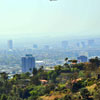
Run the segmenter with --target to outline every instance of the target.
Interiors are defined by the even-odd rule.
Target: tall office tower
[[[88,40],[88,46],[93,46],[94,44],[94,40]]]
[[[22,71],[23,73],[28,72],[32,73],[33,69],[34,67],[35,69],[35,58],[30,54],[28,54],[24,57],[22,57]]]
[[[85,42],[81,42],[83,48],[86,47]]]
[[[76,44],[78,48],[80,47],[80,43],[79,42]]]
[[[9,49],[13,49],[13,41],[12,40],[8,40],[8,47]]]
[[[33,48],[37,49],[39,47],[37,46],[39,45],[35,44],[34,43]]]
[[[65,50],[68,46],[68,41],[62,41],[62,46]]]
[[[87,62],[88,60],[87,56],[80,56],[76,58],[78,59],[77,60],[80,62]]]
[[[44,45],[44,49],[48,50],[49,48],[50,50],[50,46],[48,45]]]

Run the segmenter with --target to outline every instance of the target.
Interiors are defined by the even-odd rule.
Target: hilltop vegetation
[[[77,60],[71,60],[71,64],[68,64],[67,62],[68,58],[65,59],[66,63],[65,64],[61,66],[61,65],[54,66],[54,70],[50,70],[48,71],[44,70],[43,66],[41,66],[38,70],[35,68],[34,68],[31,76],[30,73],[15,74],[12,79],[8,79],[8,74],[4,72],[2,73],[0,73],[0,100],[100,100],[100,60],[97,56],[96,58],[92,59],[89,60],[89,62],[83,63],[77,63]]]

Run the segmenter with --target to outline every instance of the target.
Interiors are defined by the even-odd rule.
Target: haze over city
[[[100,0],[59,0],[52,2],[48,0],[5,0],[1,0],[0,3],[0,39],[11,39],[9,38],[19,39],[30,38],[37,39],[42,37],[43,38],[47,37],[46,38],[50,37],[52,38],[65,37],[65,36],[69,38],[76,37],[88,37],[99,36],[100,32],[99,25],[100,27],[100,14],[98,9],[100,9],[99,3],[100,5]]]

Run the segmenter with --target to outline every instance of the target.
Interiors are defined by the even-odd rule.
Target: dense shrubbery
[[[54,95],[55,97],[55,100],[93,100],[100,100],[97,98],[100,98],[99,94],[100,92],[100,85],[99,80],[97,76],[97,74],[100,74],[100,70],[99,72],[100,66],[100,62],[99,58],[96,57],[95,59],[91,59],[89,63],[79,63],[78,65],[76,60],[72,61],[75,64],[69,64],[65,63],[63,66],[59,65],[55,66],[54,69],[54,70],[49,71],[45,71],[42,65],[39,70],[35,69],[37,68],[34,69],[32,74],[30,77],[30,73],[26,73],[18,74],[14,75],[12,79],[8,79],[8,74],[3,72],[4,73],[0,73],[0,100],[41,100],[43,99],[42,96],[50,96]],[[92,92],[88,90],[87,86],[88,87],[91,86],[92,88],[92,85],[96,87],[93,87]],[[41,80],[46,80],[47,83],[41,83],[40,79]],[[55,95],[58,93],[63,94],[61,97],[61,95],[57,97]],[[68,60],[68,59],[69,58],[65,59]]]

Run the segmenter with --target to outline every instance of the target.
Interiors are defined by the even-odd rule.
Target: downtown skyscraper
[[[23,56],[21,60],[22,60],[22,71],[23,73],[28,72],[32,73],[33,69],[34,67],[35,69],[35,59],[31,54],[27,54],[24,58]]]
[[[12,50],[13,48],[13,41],[12,40],[8,40],[8,49]]]

